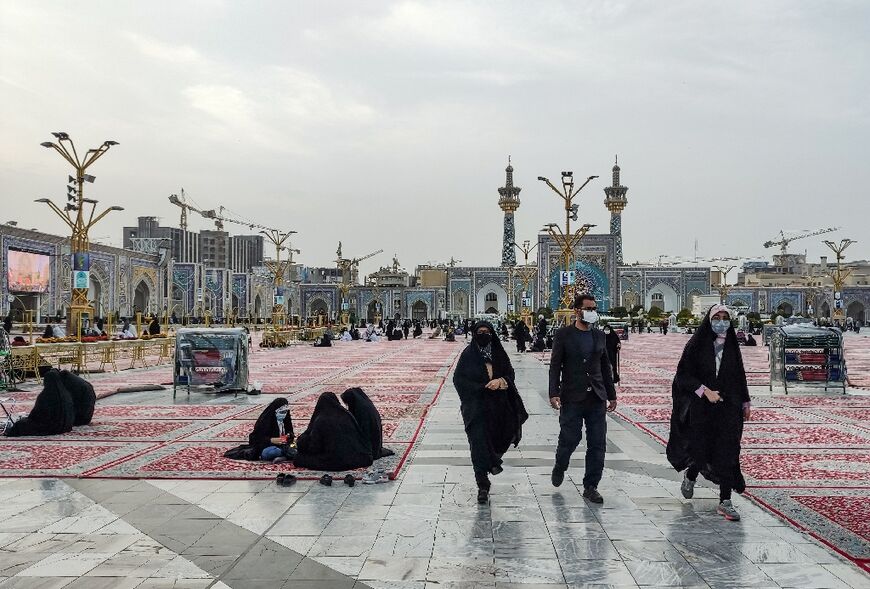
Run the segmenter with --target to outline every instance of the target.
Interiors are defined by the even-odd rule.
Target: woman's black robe
[[[75,416],[73,402],[69,392],[64,386],[59,371],[52,369],[46,372],[44,376],[44,388],[36,398],[33,409],[27,416],[20,419],[6,430],[6,435],[11,437],[26,436],[41,436],[56,435],[72,431]]]
[[[461,401],[461,413],[469,442],[473,467],[476,472],[491,472],[493,468],[502,466],[502,456],[512,444],[516,447],[521,440],[523,423],[529,418],[514,382],[514,372],[509,359],[491,324],[487,322],[478,322],[470,329],[473,336],[481,326],[487,326],[492,334],[492,361],[493,379],[504,378],[508,384],[508,390],[489,390],[484,387],[490,380],[483,355],[477,345],[472,342],[462,353],[457,364],[453,381]]]
[[[60,371],[61,381],[69,393],[74,407],[74,426],[87,425],[91,423],[93,415],[95,409],[96,397],[95,391],[91,383],[79,376],[67,370]]]
[[[395,453],[391,450],[383,447],[383,437],[382,420],[378,411],[370,399],[361,388],[355,387],[346,390],[341,396],[342,401],[347,405],[348,409],[356,420],[365,436],[371,441],[372,455],[375,460],[386,456],[390,456]]]
[[[605,345],[610,363],[612,368],[613,378],[613,383],[618,383],[620,379],[618,372],[620,337],[611,327],[610,333],[606,334],[605,341]]]
[[[335,394],[331,392],[324,392],[318,400],[307,429],[297,437],[297,455],[294,461],[295,466],[314,470],[341,471],[371,466],[373,462],[371,443],[351,413],[343,407]]]
[[[673,408],[667,452],[668,460],[678,472],[693,465],[709,480],[716,484],[725,484],[740,494],[746,489],[739,462],[741,441],[743,429],[743,403],[750,401],[744,367],[734,328],[730,328],[727,333],[719,374],[716,375],[714,348],[715,334],[708,315],[684,349],[672,386]],[[721,394],[723,402],[714,404],[694,392],[702,385]]]
[[[275,411],[289,403],[286,398],[277,398],[268,405],[261,413],[255,423],[252,431],[249,435],[249,443],[232,448],[224,453],[224,457],[239,460],[259,460],[263,450],[268,447],[274,445],[271,439],[279,436],[280,432]],[[284,429],[289,444],[295,439],[291,414],[288,407],[288,412],[284,419]]]

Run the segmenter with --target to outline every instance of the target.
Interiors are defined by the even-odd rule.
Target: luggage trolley
[[[175,350],[175,359],[173,373],[173,399],[176,394],[178,386],[186,386],[189,396],[192,386],[199,387],[216,393],[248,391],[248,333],[242,328],[183,328],[176,331]]]

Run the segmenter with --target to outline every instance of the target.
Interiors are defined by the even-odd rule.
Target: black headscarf
[[[461,399],[461,413],[471,448],[472,462],[475,470],[488,472],[502,463],[501,457],[511,445],[517,446],[522,436],[522,424],[529,418],[514,382],[515,375],[508,356],[490,323],[485,321],[479,321],[472,326],[471,333],[476,334],[479,328],[486,327],[493,336],[489,348],[492,357],[487,357],[476,343],[467,346],[460,357],[454,375],[454,385]],[[504,378],[508,384],[508,389],[491,391],[484,386],[491,380],[486,368],[488,362],[492,367],[492,379]]]
[[[668,460],[676,470],[680,471],[694,464],[709,481],[716,483],[724,482],[740,493],[745,489],[745,482],[739,466],[740,440],[743,429],[742,404],[749,401],[748,387],[741,354],[733,326],[728,329],[725,339],[721,364],[717,375],[714,345],[717,336],[712,327],[709,311],[703,319],[700,326],[685,347],[672,384],[673,407],[667,453]],[[696,391],[702,385],[719,392],[724,401],[715,405],[697,396]]]
[[[280,432],[276,415],[278,409],[288,404],[287,398],[276,398],[259,415],[249,436],[248,444],[241,445],[226,451],[223,457],[240,460],[259,460],[263,450],[268,447],[274,445],[271,439],[279,436]],[[292,418],[289,409],[284,419],[284,427],[289,443],[295,439],[292,422]]]
[[[297,447],[298,453],[294,461],[295,466],[316,470],[337,471],[348,470],[370,466],[373,461],[370,439],[366,437],[353,415],[342,406],[334,392],[324,392],[318,399],[307,429],[297,439]]]
[[[341,396],[341,399],[347,406],[359,425],[363,433],[371,442],[372,456],[376,459],[395,454],[392,450],[383,447],[383,439],[382,420],[378,411],[370,399],[360,387],[348,388]]]
[[[6,435],[11,437],[24,436],[41,436],[56,435],[72,431],[75,416],[73,404],[70,394],[64,386],[59,371],[52,369],[46,372],[44,376],[44,388],[37,397],[29,415],[18,420],[11,427],[6,430]]]

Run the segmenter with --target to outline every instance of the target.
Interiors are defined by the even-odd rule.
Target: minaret
[[[520,204],[519,194],[522,188],[513,186],[513,168],[511,165],[509,155],[508,164],[506,171],[506,179],[505,186],[498,189],[500,197],[498,202],[499,206],[504,212],[503,238],[502,255],[502,266],[508,266],[512,267],[516,265],[516,260],[514,244],[515,240],[515,234],[514,213],[518,208]]]
[[[619,265],[623,264],[623,253],[621,227],[621,214],[627,204],[627,199],[626,195],[628,188],[620,184],[620,169],[617,155],[617,159],[612,169],[613,178],[612,182],[612,186],[604,188],[606,196],[604,203],[611,213],[610,230],[610,234],[616,236],[616,263]]]

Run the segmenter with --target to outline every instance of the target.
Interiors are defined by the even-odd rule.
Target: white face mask
[[[585,323],[589,324],[593,324],[598,322],[599,318],[597,311],[591,310],[593,311],[586,310],[582,310],[580,316],[580,320]]]

